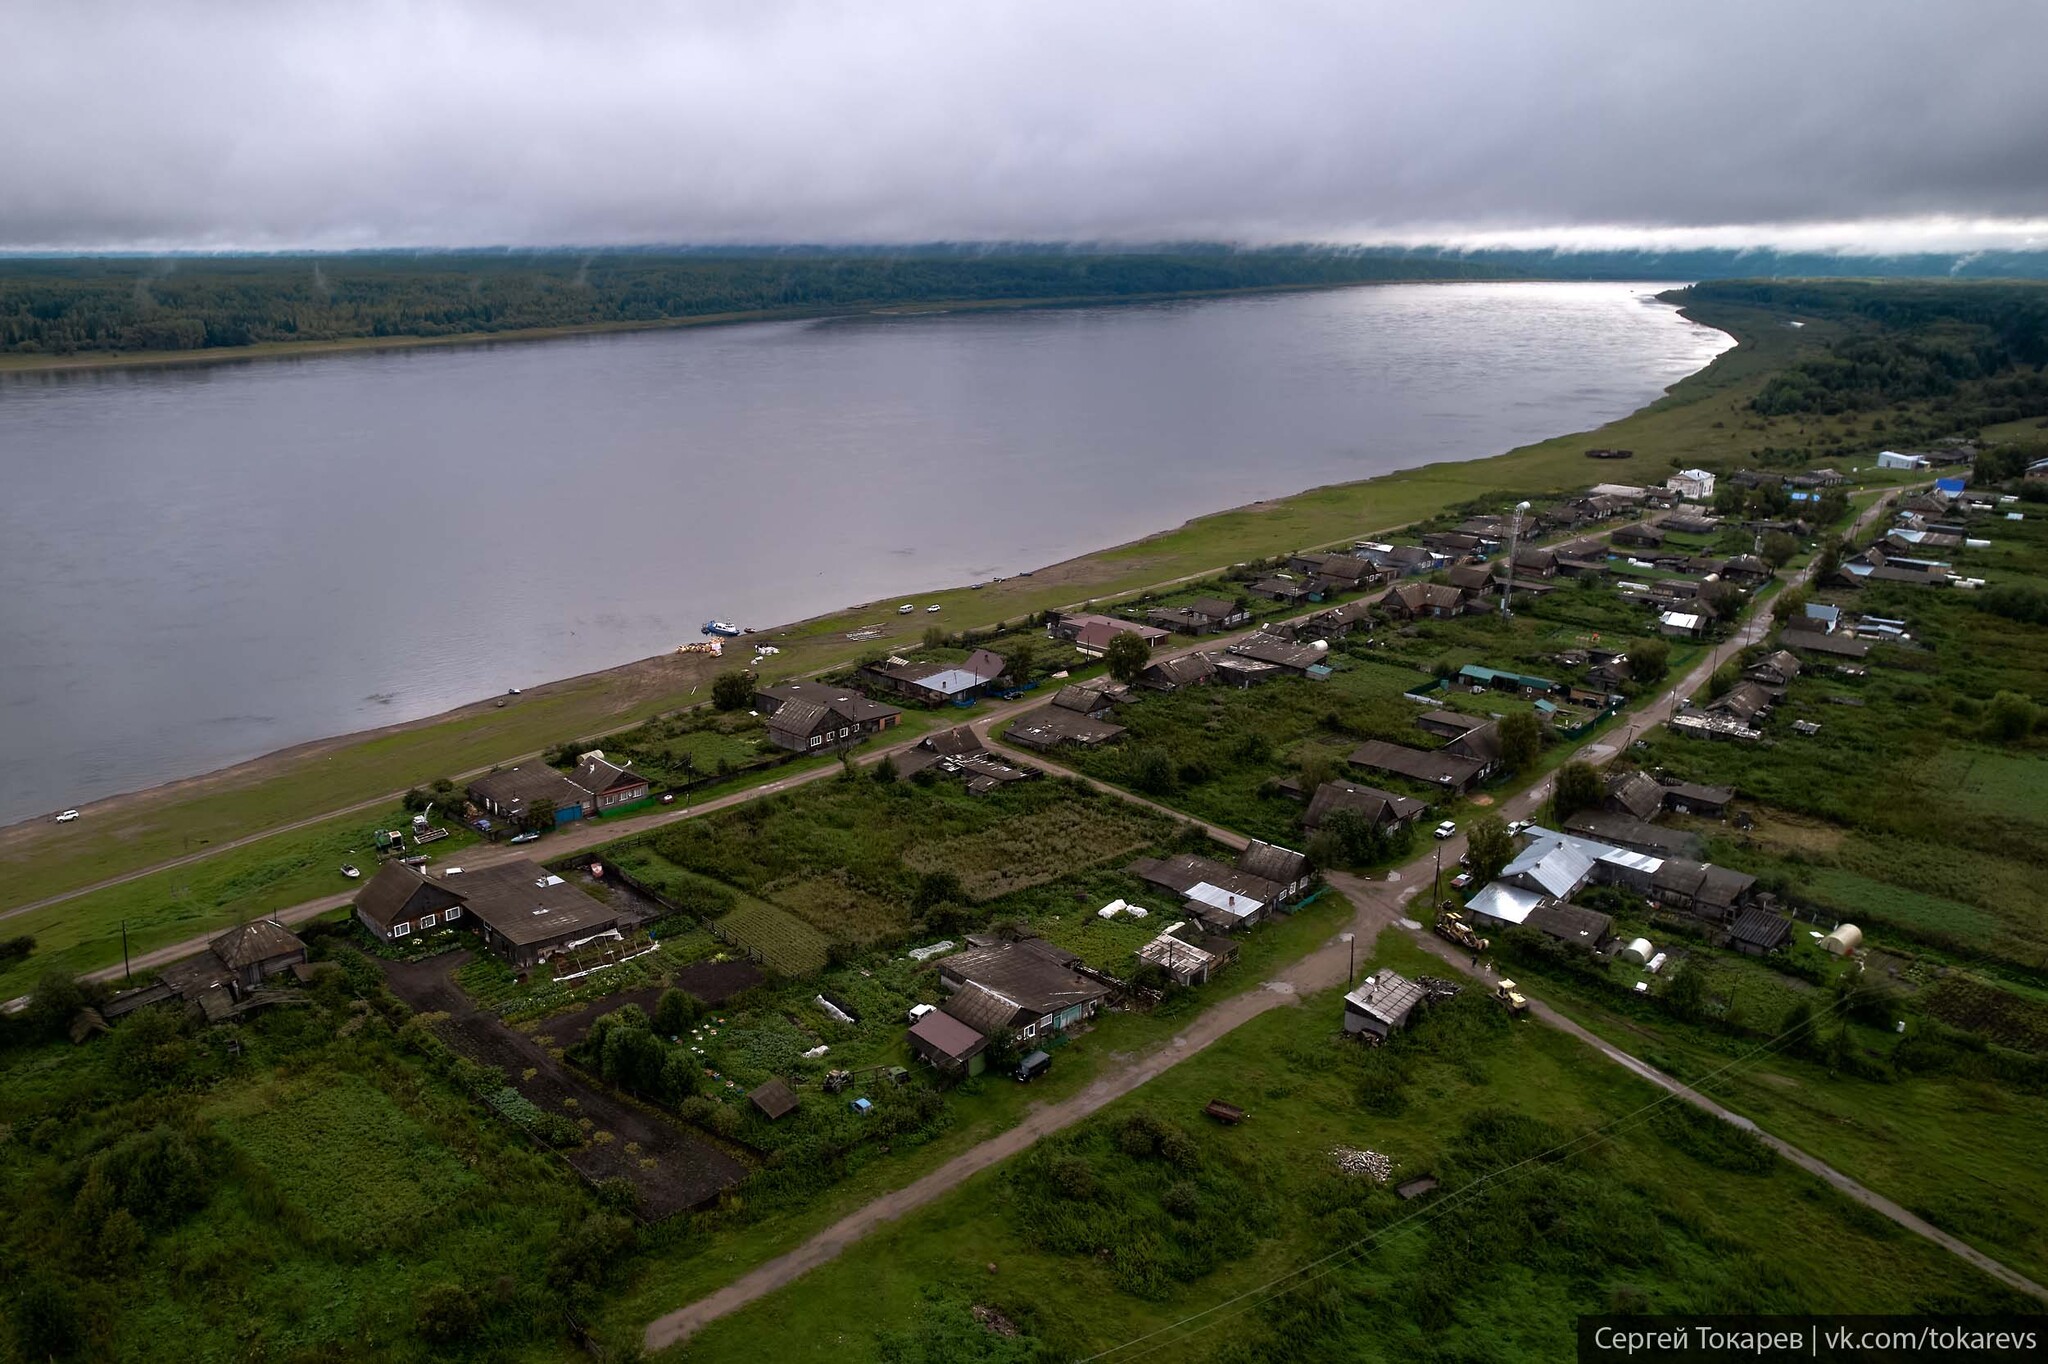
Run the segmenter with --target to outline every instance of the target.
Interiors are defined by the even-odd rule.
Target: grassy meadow
[[[1082,1357],[1155,1332],[1175,1358],[1253,1361],[1309,1358],[1550,1360],[1570,1354],[1576,1316],[1588,1312],[1993,1310],[2014,1305],[2003,1288],[1784,1164],[1739,1131],[1694,1113],[1546,1027],[1512,1024],[1489,1001],[1469,990],[1385,1049],[1366,1049],[1340,1038],[1338,1000],[1320,995],[1263,1015],[1087,1122],[864,1241],[785,1291],[708,1327],[674,1355],[691,1359],[992,1360]],[[1338,1173],[1330,1153],[1339,1147],[1380,1151],[1394,1160],[1394,1181],[1430,1173],[1442,1187],[1411,1205],[1368,1179]],[[1218,1127],[1199,1111],[1219,1095],[1251,1110],[1241,1128]],[[1391,936],[1376,960],[1414,973],[1428,961]]]

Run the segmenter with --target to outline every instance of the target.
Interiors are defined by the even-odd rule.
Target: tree
[[[2040,710],[2033,701],[2023,694],[2010,691],[1999,691],[1985,709],[1985,729],[1990,737],[2009,743],[2025,737],[2032,732],[2039,720]]]
[[[1150,795],[1161,796],[1172,794],[1177,784],[1177,775],[1169,754],[1157,747],[1146,747],[1134,753],[1131,765],[1132,783],[1137,789]]]
[[[898,779],[898,770],[891,755],[884,754],[871,770],[871,778],[878,785],[891,785]]]
[[[557,805],[554,799],[543,797],[532,801],[526,808],[519,821],[522,827],[530,831],[544,831],[553,828],[556,821]]]
[[[1502,820],[1497,815],[1487,814],[1477,819],[1469,826],[1467,851],[1475,881],[1491,882],[1514,857],[1513,841]]]
[[[1588,763],[1575,761],[1566,763],[1557,773],[1553,798],[1554,813],[1560,823],[1579,811],[1598,806],[1605,797],[1605,784],[1598,770]]]
[[[1798,545],[1792,536],[1782,531],[1770,531],[1762,537],[1759,550],[1760,555],[1774,571],[1781,570],[1797,553]]]
[[[1641,641],[1628,652],[1632,680],[1644,686],[1653,687],[1668,675],[1670,652],[1668,643],[1660,638]]]
[[[1027,636],[1013,642],[1006,650],[1006,672],[1012,682],[1021,685],[1029,681],[1036,662],[1038,648],[1036,640]]]
[[[1717,700],[1727,695],[1734,687],[1739,679],[1739,674],[1734,663],[1727,663],[1716,669],[1709,679],[1707,690],[1710,699]]]
[[[1542,747],[1542,733],[1540,725],[1532,711],[1518,711],[1509,714],[1498,723],[1502,747],[1503,761],[1510,771],[1519,773],[1525,771],[1536,762]]]
[[[1723,580],[1704,584],[1699,597],[1708,607],[1717,621],[1731,622],[1740,616],[1746,599],[1744,593],[1732,583]]]
[[[1705,1013],[1706,999],[1706,975],[1689,955],[1679,965],[1670,978],[1661,997],[1661,1001],[1668,1012],[1681,1021],[1690,1022],[1698,1020]]]
[[[1144,638],[1133,632],[1127,631],[1118,634],[1109,641],[1105,654],[1110,674],[1120,682],[1130,685],[1135,684],[1150,661],[1151,646]]]
[[[946,642],[946,634],[939,626],[931,625],[925,630],[922,639],[923,647],[928,650],[936,650],[942,648]]]
[[[653,1028],[660,1036],[679,1037],[692,1026],[701,1015],[702,1006],[695,997],[680,989],[670,988],[659,997],[652,1020]]]
[[[714,705],[720,711],[734,711],[747,707],[752,700],[756,681],[755,674],[746,670],[734,670],[721,673],[713,681],[711,694]]]

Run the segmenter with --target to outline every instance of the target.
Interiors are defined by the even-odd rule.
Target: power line
[[[1372,1233],[1243,1292],[1145,1334],[1076,1361],[1076,1364],[1092,1364],[1221,1312],[1234,1316],[1273,1296],[1299,1286],[1286,1281],[1305,1275],[1304,1283],[1340,1266],[1334,1263],[1371,1247],[1375,1242],[1411,1223],[1434,1221],[1482,1189],[1533,1164],[1569,1154],[1576,1146],[1622,1133],[1650,1120],[1658,1109],[1685,1096],[1667,1090],[1648,1103],[1562,1143],[1491,1172],[1432,1204],[1375,1229]],[[1790,1040],[1799,1031],[1812,1029],[1850,1003],[1846,995],[1813,1016],[1760,1043],[1690,1086],[1693,1092]],[[1187,1337],[1164,1340],[1134,1355],[1121,1355],[1124,1361],[1142,1359]]]

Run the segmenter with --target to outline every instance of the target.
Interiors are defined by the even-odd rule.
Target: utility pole
[[[1441,854],[1443,845],[1442,840],[1437,840],[1435,847],[1435,867],[1433,872],[1432,895],[1432,911],[1440,900]]]
[[[1514,578],[1520,526],[1523,513],[1529,510],[1531,504],[1527,501],[1522,501],[1515,507],[1510,529],[1509,552],[1505,566],[1506,571],[1501,594],[1501,614],[1504,621],[1510,614],[1510,600]]]
[[[124,980],[132,984],[132,971],[130,967],[128,943],[125,922],[125,918],[121,922],[121,929],[124,965]]]
[[[1355,934],[1351,932],[1346,932],[1340,935],[1342,941],[1347,945],[1349,956],[1347,971],[1347,988],[1355,982]]]

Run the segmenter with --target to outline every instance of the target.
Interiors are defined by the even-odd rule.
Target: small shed
[[[1405,1025],[1413,1011],[1425,998],[1424,988],[1391,970],[1381,970],[1344,997],[1344,1026],[1347,1034],[1368,1033],[1377,1038],[1384,1039]]]
[[[768,1121],[776,1121],[795,1111],[798,1106],[797,1096],[780,1078],[772,1078],[749,1094],[749,1101]]]
[[[1843,957],[1852,955],[1862,947],[1863,935],[1859,927],[1851,923],[1843,923],[1820,940],[1820,946],[1832,955]]]
[[[1654,953],[1654,947],[1648,938],[1636,937],[1624,946],[1619,954],[1621,960],[1639,966],[1646,965]]]

